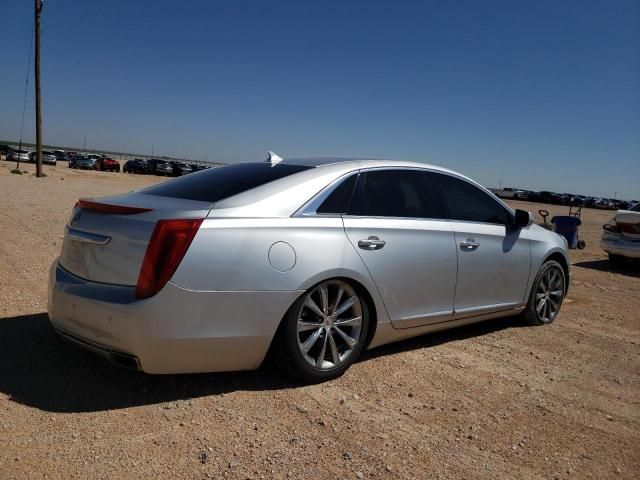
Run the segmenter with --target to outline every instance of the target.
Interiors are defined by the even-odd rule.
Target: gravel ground
[[[22,167],[29,175],[9,175],[12,164],[0,161],[0,293],[0,478],[362,478],[640,478],[640,270],[636,264],[612,272],[598,244],[601,228],[613,212],[584,210],[582,236],[588,244],[584,251],[572,251],[572,285],[561,315],[552,326],[531,327],[512,317],[422,337],[370,351],[339,380],[312,386],[293,384],[268,364],[255,373],[154,376],[118,369],[57,339],[48,324],[46,313],[46,271],[59,252],[64,225],[76,198],[120,193],[160,180],[152,177],[69,170],[65,166],[45,167],[47,178],[35,179],[32,165]],[[548,207],[552,213],[566,212],[565,207]],[[523,203],[522,207],[535,211],[542,206]]]

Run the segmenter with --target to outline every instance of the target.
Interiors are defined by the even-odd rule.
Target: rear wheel
[[[316,382],[328,380],[342,375],[358,357],[364,348],[369,327],[369,311],[365,300],[350,283],[340,279],[332,279],[320,283],[310,289],[296,301],[286,314],[280,329],[274,351],[277,361],[284,370],[305,381]]]
[[[534,325],[550,324],[554,321],[560,310],[564,297],[566,285],[564,270],[558,262],[551,260],[544,263],[540,269],[534,281],[530,296],[529,301],[523,314],[524,318]]]

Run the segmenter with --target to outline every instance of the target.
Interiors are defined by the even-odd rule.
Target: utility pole
[[[42,166],[42,148],[41,125],[41,100],[40,77],[40,20],[42,8],[42,0],[35,0],[35,86],[36,118],[36,177],[43,177]]]

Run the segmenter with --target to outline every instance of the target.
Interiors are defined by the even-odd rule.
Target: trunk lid
[[[618,232],[630,240],[636,240],[640,241],[640,212],[624,210],[618,210],[614,219]]]
[[[86,280],[103,283],[130,286],[136,285],[148,244],[157,222],[162,219],[205,218],[213,203],[158,196],[144,193],[133,192],[124,195],[93,200],[84,207],[75,206],[66,228],[59,264],[71,273]]]

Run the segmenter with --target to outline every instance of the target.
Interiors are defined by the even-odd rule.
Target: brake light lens
[[[143,213],[152,211],[152,209],[148,208],[114,205],[97,202],[91,199],[79,199],[73,208],[79,208],[105,214],[124,215],[129,215]]]
[[[189,247],[203,220],[204,219],[187,219],[161,220],[157,222],[143,260],[135,292],[135,298],[148,298],[159,292],[174,274]]]
[[[603,225],[603,229],[610,232],[614,233],[618,233],[619,231],[617,223],[614,221],[608,223]]]

